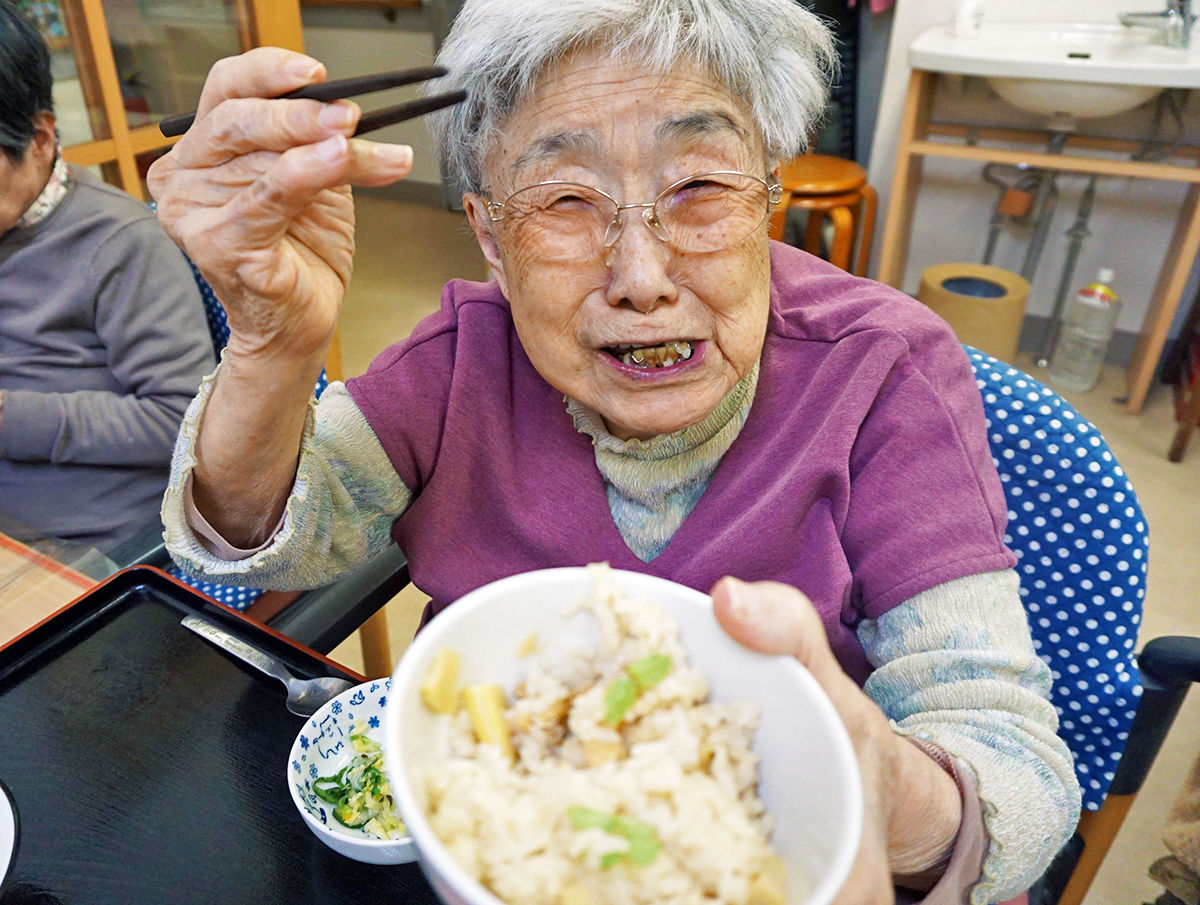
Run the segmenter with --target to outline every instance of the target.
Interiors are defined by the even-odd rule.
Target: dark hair
[[[37,31],[24,19],[10,2],[0,0],[0,148],[14,163],[22,160],[35,134],[34,120],[39,113],[53,110],[52,81],[48,48]]]

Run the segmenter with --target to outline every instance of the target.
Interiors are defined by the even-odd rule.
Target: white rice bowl
[[[766,836],[785,864],[787,905],[825,905],[841,888],[856,854],[861,825],[861,791],[851,744],[832,706],[808,673],[792,658],[755,655],[729,638],[712,617],[710,597],[675,584],[638,573],[603,571],[600,582],[613,581],[621,589],[613,608],[588,603],[597,581],[586,568],[529,572],[483,587],[450,606],[422,631],[399,663],[385,721],[385,758],[398,807],[418,846],[420,865],[444,901],[469,905],[559,905],[564,885],[587,888],[589,903],[742,903],[768,852]],[[434,714],[422,702],[419,687],[433,658],[445,646],[462,655],[459,686],[480,682],[501,684],[511,705],[518,684],[525,697],[508,714],[521,757],[517,770],[497,746],[477,744],[463,708],[453,717]],[[605,757],[604,749],[620,739],[604,719],[605,681],[571,701],[570,738],[548,737],[539,715],[565,704],[567,688],[652,652],[671,657],[671,671],[632,703],[622,758]],[[603,856],[629,848],[629,842],[601,828],[578,829],[566,815],[575,806],[597,813],[630,815],[654,828],[661,850],[647,864],[600,867]],[[522,657],[534,632],[542,653]]]

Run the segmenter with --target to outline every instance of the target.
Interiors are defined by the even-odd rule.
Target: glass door
[[[160,134],[156,124],[165,116],[195,108],[206,74],[215,61],[256,46],[271,45],[304,50],[298,0],[17,0],[17,7],[38,27],[51,50],[55,105],[65,160],[79,165],[98,167],[107,181],[146,201],[144,179],[151,162],[174,143]]]

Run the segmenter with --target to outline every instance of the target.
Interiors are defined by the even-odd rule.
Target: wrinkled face
[[[34,119],[35,135],[21,160],[15,163],[4,153],[0,151],[0,235],[11,229],[44,189],[51,173],[55,154],[54,115],[43,112]]]
[[[568,261],[547,253],[513,217],[491,223],[483,199],[468,194],[464,205],[489,263],[511,305],[516,330],[534,366],[552,386],[597,411],[616,437],[641,439],[686,428],[704,419],[756,362],[764,341],[769,305],[769,260],[766,222],[731,247],[717,251],[683,252],[657,237],[636,209],[621,212],[625,226],[610,249],[589,247]],[[550,180],[590,185],[624,204],[653,201],[665,188],[692,175],[724,170],[768,177],[761,137],[748,111],[708,75],[683,67],[663,77],[585,52],[570,59],[544,77],[533,96],[513,113],[485,166],[488,200],[501,202],[520,188]]]

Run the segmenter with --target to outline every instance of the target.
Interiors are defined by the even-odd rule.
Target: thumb
[[[826,633],[820,617],[810,600],[796,588],[777,582],[746,583],[728,576],[721,579],[711,591],[715,616],[725,631],[743,646],[762,653],[794,656],[820,681],[823,677],[842,672],[829,647]]]

